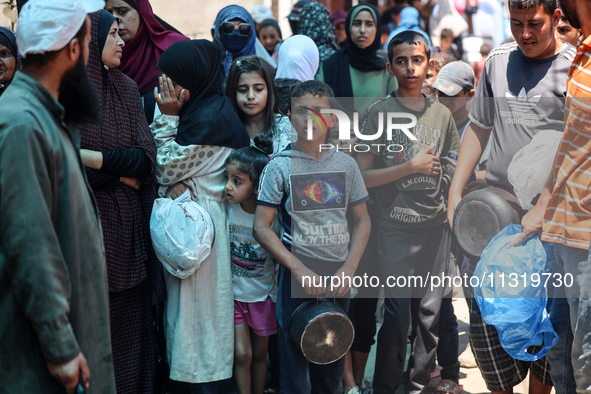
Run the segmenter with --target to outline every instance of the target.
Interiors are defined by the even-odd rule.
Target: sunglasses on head
[[[220,32],[226,34],[231,34],[237,29],[240,35],[247,36],[251,33],[252,27],[250,24],[246,23],[241,23],[237,25],[236,25],[231,22],[223,22],[220,26]]]

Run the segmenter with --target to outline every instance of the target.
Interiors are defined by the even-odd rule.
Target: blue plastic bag
[[[546,309],[548,297],[543,272],[551,272],[550,265],[555,259],[547,259],[546,250],[537,236],[518,246],[506,248],[522,231],[521,226],[510,224],[492,239],[483,252],[473,275],[480,279],[480,286],[474,287],[474,295],[485,322],[496,327],[502,346],[509,355],[516,359],[527,361],[534,361],[543,357],[558,340],[558,335],[553,328]],[[531,346],[543,346],[536,354],[527,353],[527,349]],[[539,275],[541,282],[536,286],[532,278],[537,278],[535,274]]]

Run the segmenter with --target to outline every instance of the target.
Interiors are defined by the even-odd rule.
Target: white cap
[[[260,23],[264,21],[265,20],[270,19],[275,20],[274,14],[273,13],[271,9],[264,5],[260,4],[254,6],[251,12],[251,14],[253,18],[256,23]]]
[[[17,43],[20,55],[24,58],[28,54],[43,53],[62,49],[70,42],[85,22],[87,14],[102,9],[105,5],[105,0],[29,0],[23,7],[19,16],[17,28]]]

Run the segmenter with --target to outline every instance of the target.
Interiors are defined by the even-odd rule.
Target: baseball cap
[[[464,89],[473,89],[475,76],[474,72],[471,66],[462,61],[455,61],[447,64],[441,69],[437,75],[436,80],[433,84],[434,88],[442,92],[448,96],[454,96]]]
[[[17,43],[20,53],[23,58],[28,54],[43,53],[62,49],[70,42],[85,22],[87,14],[102,9],[105,5],[104,0],[30,0],[22,7],[17,26]]]
[[[270,19],[275,20],[275,18],[271,9],[264,5],[260,4],[254,6],[251,12],[251,14],[253,18],[256,23],[260,23],[264,21],[265,20]]]
[[[290,20],[295,21],[299,21],[299,14],[301,10],[306,4],[311,2],[311,0],[301,0],[294,4],[291,13],[286,17]]]

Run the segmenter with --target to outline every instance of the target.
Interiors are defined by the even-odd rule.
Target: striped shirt
[[[554,172],[554,188],[545,214],[542,240],[552,242],[561,243],[573,248],[588,249],[591,239],[591,204],[582,205],[580,200],[591,192],[591,40],[589,36],[577,50],[577,54],[569,70],[567,86],[567,95],[565,113],[565,130],[559,149]]]

